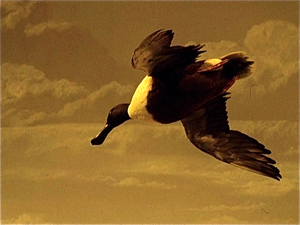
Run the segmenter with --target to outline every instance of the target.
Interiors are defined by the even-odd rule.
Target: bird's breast
[[[152,89],[153,79],[152,77],[147,75],[141,82],[138,86],[134,94],[133,95],[131,102],[128,108],[128,113],[131,119],[136,120],[152,123],[153,123],[157,122],[153,119],[153,115],[149,113],[147,109],[148,99],[148,94]]]

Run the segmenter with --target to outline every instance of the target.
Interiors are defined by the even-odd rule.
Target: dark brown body
[[[168,81],[153,77],[152,89],[149,93],[147,99],[148,102],[147,107],[148,112],[153,115],[154,120],[165,124],[174,122],[180,120],[189,116],[193,113],[201,108],[206,102],[223,93],[233,84],[238,75],[237,71],[231,71],[226,68],[226,65],[217,67],[215,70],[205,71],[201,72],[204,61],[200,61],[189,66],[182,73],[186,75],[178,82],[174,79]],[[176,75],[172,76],[176,78]]]

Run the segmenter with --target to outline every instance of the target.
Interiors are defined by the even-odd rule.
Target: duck
[[[129,120],[140,121],[157,124],[168,124],[181,121],[187,137],[194,146],[203,152],[208,154],[225,163],[271,178],[278,180],[282,178],[280,171],[275,165],[276,161],[269,157],[271,151],[255,139],[239,131],[230,129],[227,114],[226,103],[230,96],[228,90],[237,80],[250,76],[253,62],[249,60],[244,51],[233,52],[219,58],[199,60],[199,56],[207,51],[203,50],[204,45],[170,46],[174,36],[173,30],[159,29],[146,37],[134,51],[131,60],[132,68],[143,70],[147,74],[137,87],[129,103],[118,104],[109,111],[105,126],[91,141],[91,145],[101,145],[113,129]]]

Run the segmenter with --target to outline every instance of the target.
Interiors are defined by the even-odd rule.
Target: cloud
[[[78,174],[74,179],[74,180],[78,180],[88,182],[99,182],[106,183],[112,185],[114,185],[117,181],[114,177],[110,176],[104,176],[100,174],[95,174],[94,176],[94,174],[90,176],[87,176],[82,174]]]
[[[43,214],[35,214],[25,213],[20,215],[16,218],[7,219],[0,221],[4,224],[48,224],[50,223],[45,220],[45,215]]]
[[[20,167],[23,169],[13,170],[7,170],[1,174],[6,179],[11,179],[9,178],[24,180],[35,181],[50,180],[54,180],[63,179],[70,176],[69,172],[64,170],[48,169],[39,169],[39,170],[32,168]]]
[[[156,188],[169,189],[177,187],[173,185],[167,185],[163,182],[158,182],[154,181],[148,182],[142,182],[138,179],[134,177],[128,177],[115,184],[116,186],[127,187],[143,187]]]
[[[17,179],[21,181],[24,180],[28,181],[43,182],[54,181],[59,182],[59,180],[69,180],[92,183],[101,183],[108,186],[127,187],[144,187],[148,188],[171,189],[176,188],[176,185],[170,185],[163,182],[151,181],[142,181],[135,177],[125,177],[118,181],[117,179],[109,175],[107,176],[102,175],[100,171],[90,174],[81,173],[79,172],[75,174],[72,170],[66,169],[68,170],[45,168],[39,168],[21,167],[17,169],[7,169],[2,172],[2,176],[4,181],[13,180]]]
[[[232,216],[224,215],[218,218],[216,217],[211,219],[204,223],[209,224],[244,224],[251,223],[251,222],[243,220],[240,220]]]
[[[30,14],[25,18],[20,16],[21,21],[15,24],[14,28],[8,29],[3,29],[1,36],[2,42],[7,44],[2,46],[1,50],[2,62],[4,62],[21,65],[30,65],[46,74],[48,79],[53,80],[59,80],[64,79],[79,84],[92,91],[96,90],[102,85],[117,79],[125,81],[126,85],[135,80],[139,79],[131,75],[130,63],[126,66],[121,65],[113,58],[108,54],[109,46],[104,47],[99,39],[95,38],[90,30],[84,27],[78,22],[70,22],[58,19],[53,17],[52,7],[46,2],[38,2],[35,7],[30,7]],[[20,8],[20,11],[24,11],[31,4],[12,3],[11,8]],[[10,4],[5,3],[7,11]],[[11,11],[19,11],[16,9],[11,9]]]
[[[167,125],[156,125],[141,123],[134,121],[129,121],[120,127],[117,128],[111,132],[105,141],[104,150],[112,154],[118,155],[129,154],[133,156],[137,156],[141,154],[140,149],[143,149],[142,154],[147,154],[155,156],[167,156],[181,154],[178,152],[174,149],[173,143],[177,143],[177,147],[183,149],[185,148],[184,144],[190,144],[185,135],[184,129],[180,123],[173,124]],[[145,137],[151,137],[149,140],[151,144],[145,148],[145,144],[144,141]],[[122,142],[118,141],[119,137],[122,137]],[[144,168],[147,168],[148,163],[146,163]],[[181,140],[187,141],[181,144]],[[174,136],[178,138],[174,141]],[[163,145],[160,141],[164,140]]]
[[[279,167],[282,171],[283,178],[280,182],[242,170],[218,161],[212,157],[199,151],[187,140],[180,124],[176,124],[169,126],[150,126],[132,122],[121,126],[108,136],[108,140],[102,146],[90,146],[90,139],[98,132],[99,124],[65,124],[15,128],[2,128],[2,156],[3,192],[7,197],[9,193],[15,193],[16,202],[23,201],[24,196],[30,196],[35,199],[39,206],[30,205],[35,209],[40,206],[39,196],[49,196],[45,199],[56,207],[55,212],[61,210],[60,202],[54,201],[55,197],[72,201],[74,206],[81,202],[76,210],[91,210],[82,207],[98,207],[96,211],[115,206],[115,201],[121,202],[120,208],[132,207],[138,201],[143,203],[151,201],[167,210],[166,213],[187,209],[184,214],[190,216],[195,223],[210,221],[212,212],[216,221],[220,223],[225,215],[233,222],[233,217],[237,221],[258,221],[269,222],[260,206],[272,214],[278,212],[278,216],[274,219],[274,223],[290,218],[295,218],[298,212],[295,208],[298,203],[298,161],[285,162]],[[22,189],[14,185],[15,181],[19,182],[21,187],[28,185],[36,186],[37,181],[43,188],[38,188],[39,193],[36,197],[32,196],[32,191],[27,188]],[[3,206],[9,210],[8,199],[3,198]],[[286,152],[277,152],[280,160]],[[91,202],[90,199],[99,199],[99,203]],[[47,212],[49,207],[44,205],[43,212]],[[277,143],[282,141],[284,136],[276,139]],[[238,217],[242,211],[248,213]],[[115,154],[122,148],[122,154]],[[260,213],[254,220],[250,218]],[[13,185],[13,189],[9,189],[9,184]],[[293,124],[286,122],[287,127]],[[295,140],[299,137],[293,134]],[[74,195],[80,196],[74,200]],[[167,205],[161,205],[165,200]],[[285,214],[289,211],[294,211],[290,214]],[[263,128],[268,129],[267,123]],[[127,201],[132,198],[132,202]],[[290,201],[295,198],[295,202]],[[251,199],[250,203],[246,202]]]
[[[2,104],[4,105],[21,101],[29,95],[36,97],[38,97],[43,94],[47,94],[54,97],[62,100],[74,96],[82,95],[87,92],[83,86],[77,85],[73,82],[63,79],[56,81],[51,81],[46,78],[45,74],[41,71],[37,69],[32,66],[26,65],[19,65],[7,63],[3,63],[1,67],[2,89]]]
[[[265,203],[261,202],[256,202],[246,201],[245,203],[236,205],[232,204],[231,206],[227,201],[226,204],[222,204],[224,203],[219,204],[209,205],[197,208],[190,208],[183,210],[186,211],[195,212],[204,217],[204,222],[202,219],[202,223],[209,224],[220,223],[224,224],[228,223],[233,224],[238,224],[251,223],[248,221],[243,220],[241,215],[250,214],[259,214],[259,210],[260,212],[266,205]],[[214,218],[205,218],[205,215],[212,215],[210,214],[214,214]]]
[[[245,48],[249,55],[251,60],[255,62],[253,66],[253,73],[251,77],[247,78],[247,81],[243,82],[237,88],[233,87],[235,91],[239,89],[239,92],[244,91],[246,84],[248,87],[254,84],[258,85],[255,89],[256,94],[261,95],[276,91],[282,86],[286,85],[292,76],[298,76],[299,70],[299,29],[293,24],[283,21],[272,20],[254,26],[249,30],[244,41]]]
[[[79,95],[81,96],[86,94],[87,92],[87,91],[83,86],[75,84],[74,82],[71,82],[66,79],[60,79],[62,80],[54,81],[53,84],[53,88],[52,86],[53,91],[52,95],[55,97],[59,99],[65,99],[71,97],[69,96]]]
[[[298,76],[299,68],[299,28],[295,25],[286,21],[270,20],[254,26],[248,31],[244,39],[244,43],[238,43],[226,40],[223,40],[219,42],[206,42],[204,49],[208,51],[200,55],[199,60],[210,58],[218,58],[230,52],[239,51],[245,51],[249,57],[249,59],[255,62],[252,69],[253,74],[249,77],[240,81],[238,85],[234,85],[230,90],[231,90],[237,93],[244,93],[251,85],[256,84],[255,93],[261,95],[276,91],[280,87],[287,84],[288,80],[293,76]],[[196,42],[191,41],[186,44],[192,44]]]
[[[3,79],[2,88],[3,92],[2,97],[2,103],[5,104],[16,101],[21,100],[26,94],[31,93],[35,95],[39,94],[49,89],[49,80],[45,79],[45,75],[40,71],[37,70],[30,66],[25,65],[19,66],[7,63],[3,63],[1,67],[2,71],[2,81]]]
[[[1,98],[2,110],[2,126],[26,126],[40,123],[47,122],[54,110],[61,105],[87,95],[87,91],[84,87],[73,82],[68,81],[67,79],[53,80],[49,80],[43,72],[29,65],[20,65],[7,63],[3,63],[1,67],[1,88],[2,94]]]
[[[231,52],[240,51],[244,51],[244,48],[237,43],[230,41],[226,40],[222,40],[219,42],[209,42],[205,43],[205,45],[203,49],[207,51],[199,56],[199,60],[202,60],[210,58],[219,58]]]
[[[132,93],[134,88],[130,85],[122,85],[115,81],[114,81],[110,83],[102,86],[100,89],[95,91],[90,94],[85,98],[82,98],[72,102],[66,104],[56,115],[60,118],[67,118],[72,116],[80,111],[84,111],[84,112],[96,110],[94,109],[98,108],[94,105],[99,103],[99,101],[108,95],[113,95],[113,96],[117,95],[119,97],[125,96]]]
[[[221,204],[219,205],[211,205],[204,207],[200,209],[195,209],[198,210],[205,211],[209,212],[209,211],[213,212],[218,211],[238,211],[242,211],[246,210],[249,211],[249,210],[253,211],[264,206],[266,204],[262,203],[250,203],[248,202],[247,204],[239,205],[235,205],[233,206]]]
[[[252,123],[239,121],[239,126],[250,129],[245,133],[263,142],[267,147],[271,142],[275,147],[280,142],[284,143],[288,149],[277,149],[270,148],[272,151],[271,157],[276,160],[283,176],[282,182],[277,182],[265,177],[260,176],[234,167],[221,162],[195,148],[188,140],[185,135],[181,124],[176,124],[168,126],[154,126],[132,122],[121,126],[115,129],[107,138],[106,142],[101,146],[90,146],[90,140],[99,130],[99,124],[83,124],[47,126],[42,126],[27,128],[7,128],[2,130],[2,145],[4,150],[3,157],[8,154],[13,157],[24,155],[23,160],[29,160],[37,157],[37,162],[40,157],[54,160],[57,164],[57,155],[62,159],[69,158],[83,162],[95,161],[93,154],[100,154],[104,161],[109,161],[119,159],[126,159],[129,161],[119,162],[116,170],[120,169],[122,173],[152,176],[169,176],[184,177],[193,180],[203,179],[221,186],[230,184],[234,187],[238,179],[240,184],[253,179],[257,182],[266,181],[261,186],[269,186],[274,189],[278,188],[278,193],[282,193],[288,192],[294,188],[295,180],[298,175],[295,169],[298,165],[298,135],[292,132],[294,123],[290,122],[285,122],[285,129],[291,131],[291,133],[287,132],[283,137],[279,135],[282,128],[278,129],[272,136],[264,136],[276,123],[272,121],[266,122],[264,126],[259,126],[260,122]],[[86,177],[91,179],[102,172],[95,171],[96,172]],[[252,130],[250,133],[251,127],[261,127],[261,130]],[[101,180],[112,175],[107,174],[98,178]],[[82,157],[88,152],[92,152],[86,156]],[[48,140],[46,145],[43,140]],[[279,141],[274,142],[275,137]],[[21,162],[13,161],[18,164]],[[14,156],[10,154],[17,153]],[[19,151],[23,148],[23,152]],[[246,190],[245,186],[242,190]]]
[[[31,126],[31,125],[43,123],[47,118],[48,116],[46,112],[40,111],[39,112],[32,110],[24,110],[18,111],[14,109],[13,111],[9,110],[8,112],[10,113],[5,113],[2,118],[3,118],[4,126],[8,126],[7,125],[19,127],[20,126]]]
[[[88,90],[83,86],[65,79],[53,80],[48,79],[45,73],[29,65],[20,65],[7,63],[3,63],[1,68],[2,76],[2,117],[4,126],[25,126],[44,123],[55,122],[77,121],[93,121],[93,116],[100,116],[98,103],[103,109],[105,105],[110,105],[108,101],[102,102],[105,97],[113,102],[121,101],[126,99],[129,102],[134,89],[131,85],[123,85],[115,81],[102,85],[99,89],[92,92]],[[106,116],[108,109],[102,113]]]
[[[28,24],[27,25],[24,31],[24,32],[28,38],[29,37],[36,35],[37,36],[43,35],[42,34],[47,31],[52,32],[50,31],[55,31],[59,33],[69,29],[73,26],[75,26],[74,24],[67,22],[49,21],[45,22],[42,22],[36,25]]]
[[[292,75],[298,74],[299,68],[299,29],[294,25],[290,23],[282,21],[268,21],[261,24],[253,26],[248,32],[245,41],[245,45],[249,51],[253,60],[257,63],[252,71],[255,73],[255,79],[258,84],[263,83],[266,92],[275,91],[282,85],[286,84]]]
[[[236,176],[242,177],[247,174],[252,177],[264,180],[266,178],[237,168],[219,161],[195,148],[188,140],[180,123],[167,126],[153,126],[131,122],[128,122],[112,131],[101,148],[109,154],[114,154],[117,156],[122,156],[129,155],[133,157],[141,158],[145,155],[153,156],[152,160],[144,161],[137,160],[136,163],[122,169],[128,172],[137,173],[142,173],[154,175],[173,175],[193,178],[197,178],[201,177],[212,181],[221,185],[230,183],[233,184],[236,180]],[[298,142],[298,124],[297,122],[281,121],[230,121],[231,129],[238,130],[256,139],[272,151],[270,157],[277,161],[276,165],[281,171],[283,177],[291,179],[297,176],[297,173],[289,173],[294,170],[286,166],[290,163],[296,168],[298,164],[299,149]],[[144,137],[151,137],[149,145],[145,143]],[[215,170],[210,170],[213,162]],[[187,160],[182,160],[181,155],[185,156]],[[232,172],[236,173],[233,178]],[[249,179],[247,177],[240,179]]]
[[[218,161],[211,161],[215,159],[204,159],[208,162],[202,163],[199,159],[193,161],[190,159],[188,160],[187,157],[182,157],[181,161],[188,161],[188,165],[176,165],[177,161],[180,161],[179,157],[174,157],[170,156],[168,159],[174,163],[166,161],[164,164],[159,164],[158,161],[152,160],[148,160],[148,164],[158,165],[153,171],[153,167],[147,166],[147,162],[133,165],[133,169],[128,172],[148,174],[159,176],[175,176],[179,179],[183,178],[193,182],[198,180],[202,180],[202,185],[205,186],[209,184],[219,188],[223,187],[230,186],[232,192],[237,192],[241,195],[248,196],[263,196],[276,197],[283,196],[294,191],[298,191],[297,179],[298,173],[293,171],[292,167],[289,168],[281,164],[280,168],[283,176],[283,180],[279,182],[274,181],[274,180],[251,173]],[[293,167],[295,170],[295,163]]]
[[[231,129],[239,130],[250,136],[256,138],[259,142],[263,143],[266,147],[272,151],[272,155],[278,163],[291,162],[298,163],[299,151],[299,123],[282,120],[283,121],[230,121]]]
[[[219,187],[223,187],[229,185],[235,190],[246,196],[251,195],[260,195],[274,197],[282,196],[297,190],[298,166],[298,158],[299,154],[298,141],[298,134],[294,132],[298,127],[298,123],[285,121],[232,121],[233,129],[237,129],[255,138],[266,146],[272,151],[271,157],[277,161],[276,166],[280,169],[283,176],[283,180],[279,182],[273,180],[235,167],[221,162],[202,152],[189,143],[182,129],[181,124],[169,126],[150,126],[142,124],[132,124],[124,125],[116,130],[108,136],[102,147],[103,151],[118,156],[129,157],[136,163],[123,166],[122,171],[127,173],[138,174],[147,174],[147,176],[173,176],[180,177],[194,181],[201,180]],[[149,144],[143,137],[151,137]],[[140,160],[147,155],[149,160]]]
[[[1,4],[1,8],[5,9],[4,10],[4,18],[1,18],[1,26],[5,28],[12,29],[14,29],[16,25],[22,21],[24,19],[29,17],[33,11],[34,8],[37,2],[27,2],[7,1],[3,1]]]
[[[250,181],[246,182],[243,184],[238,185],[241,190],[243,190],[242,194],[243,193],[247,195],[254,196],[269,196],[276,197],[283,196],[291,192],[292,191],[299,192],[298,179],[296,178],[291,179],[287,178],[283,178],[284,180],[283,179],[280,183],[278,182],[272,182],[272,180],[264,180],[259,182],[255,181]]]

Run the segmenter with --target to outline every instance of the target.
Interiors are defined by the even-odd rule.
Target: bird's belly
[[[149,92],[152,88],[153,79],[152,77],[147,75],[141,82],[138,86],[134,94],[133,95],[131,102],[128,108],[128,113],[131,119],[151,123],[157,123],[153,118],[153,117],[148,111],[146,107],[148,102],[147,97]]]

